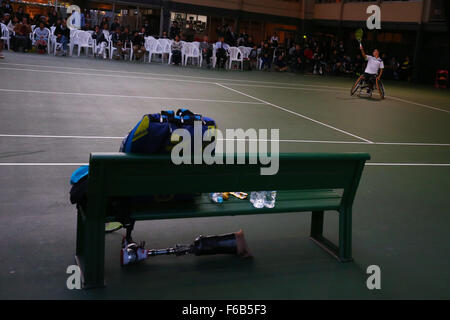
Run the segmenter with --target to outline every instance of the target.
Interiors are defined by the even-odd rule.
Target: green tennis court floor
[[[270,72],[221,71],[163,65],[98,60],[84,57],[67,58],[6,52],[0,63],[0,230],[0,298],[75,299],[98,298],[203,299],[367,299],[450,298],[450,239],[450,93],[430,87],[386,81],[386,100],[351,97],[349,93],[353,79]],[[233,128],[280,129],[280,152],[369,152],[373,158],[365,168],[353,209],[353,263],[340,264],[309,240],[310,214],[293,214],[137,222],[134,238],[156,248],[191,242],[198,235],[225,233],[243,229],[255,258],[247,261],[227,256],[195,257],[159,257],[128,268],[120,268],[119,261],[121,231],[106,236],[106,288],[86,291],[66,289],[66,268],[74,263],[76,220],[75,207],[69,203],[69,176],[79,164],[88,163],[89,152],[118,151],[122,138],[144,114],[185,107],[215,119],[221,129]],[[366,268],[377,264],[381,269],[381,290],[368,290]],[[335,241],[337,236],[337,215],[331,212],[326,215],[326,235]]]

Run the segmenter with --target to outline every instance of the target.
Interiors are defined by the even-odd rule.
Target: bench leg
[[[339,259],[343,262],[352,261],[352,211],[351,207],[346,209],[342,209],[339,213]]]
[[[333,256],[341,262],[347,262],[352,261],[351,254],[351,209],[349,210],[342,210],[339,214],[339,247],[333,243],[323,236],[324,211],[313,211],[312,213],[311,228],[310,239],[320,246],[323,249]]]
[[[105,206],[96,206],[92,203],[89,203],[88,212],[84,218],[79,216],[82,221],[79,220],[81,228],[77,232],[77,254],[76,259],[77,263],[80,267],[82,275],[83,288],[87,288],[104,287],[104,265],[105,243],[105,233],[104,229],[105,225],[104,210]],[[96,209],[99,211],[94,211]]]
[[[314,211],[312,212],[311,229],[311,237],[313,238],[317,238],[322,236],[323,234],[324,212],[325,211]]]
[[[77,205],[77,224],[76,245],[76,255],[78,256],[82,256],[83,252],[83,240],[85,232],[84,231],[84,213],[81,207]]]

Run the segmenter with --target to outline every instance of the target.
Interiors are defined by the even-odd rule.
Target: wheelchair
[[[385,99],[385,91],[384,86],[381,80],[376,79],[375,82],[374,86],[371,88],[369,81],[365,77],[364,75],[361,75],[356,81],[352,87],[351,90],[351,96],[355,95],[357,93],[358,97],[365,96],[366,96],[370,98],[372,97],[373,90],[377,90],[381,99]]]

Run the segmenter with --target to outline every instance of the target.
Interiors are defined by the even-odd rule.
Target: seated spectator
[[[222,37],[219,37],[219,41],[215,43],[216,51],[216,64],[218,68],[224,69],[228,57],[227,54],[227,50],[228,50],[230,46],[224,41],[224,36],[220,36]]]
[[[277,34],[275,31],[270,39],[270,46],[273,48],[277,48],[278,46],[279,39]]]
[[[85,31],[89,31],[93,30],[92,25],[91,27],[90,21],[86,20],[85,24],[84,25],[81,29],[81,30]]]
[[[393,79],[398,80],[399,78],[399,69],[400,65],[394,56],[393,58],[392,56],[391,62],[390,60],[390,65],[392,69],[392,75]]]
[[[262,70],[270,70],[272,65],[273,56],[272,54],[272,50],[267,42],[265,42],[264,45],[261,50],[261,58],[262,62],[261,67]]]
[[[14,31],[16,27],[20,22],[17,16],[14,15],[10,20],[7,26],[9,33],[11,37],[11,46],[14,47],[14,40],[15,36],[14,35]]]
[[[296,46],[294,42],[292,42],[292,44],[288,51],[288,56],[291,57],[294,55],[294,52],[296,48]]]
[[[237,46],[247,46],[248,48],[248,39],[249,37],[245,30],[239,35],[239,37],[237,39]]]
[[[406,80],[409,82],[411,81],[412,67],[409,57],[410,56],[406,56],[400,66],[401,73],[401,78],[402,80]]]
[[[104,29],[103,30],[98,26],[95,27],[95,30],[93,36],[92,34],[92,38],[96,40],[97,46],[97,50],[96,54],[98,55],[102,55],[105,60],[106,58],[106,47],[108,44],[109,35],[109,31],[106,25],[104,25]]]
[[[101,29],[105,30],[105,29],[109,30],[109,22],[107,17],[103,17],[100,24]],[[106,25],[106,29],[105,27]]]
[[[22,47],[24,52],[28,52],[31,48],[31,38],[30,40],[31,27],[28,23],[28,19],[25,17],[23,17],[22,22],[15,25],[14,29],[15,37],[14,46],[12,49],[17,52]]]
[[[227,26],[226,29],[224,37],[226,43],[230,46],[235,46],[236,44],[236,36],[234,32],[233,33],[233,29],[231,26]]]
[[[139,33],[142,37],[146,37],[150,36],[150,35],[145,27],[142,27],[140,32]]]
[[[117,28],[120,28],[121,26],[119,22],[119,18],[117,16],[116,18],[115,16],[114,21],[111,25],[110,27],[110,31],[114,31],[113,32],[117,30]]]
[[[48,23],[49,27],[54,26],[56,26],[57,21],[59,17],[58,18],[58,14],[54,7],[50,7],[48,15]]]
[[[291,61],[291,67],[293,71],[301,71],[303,67],[303,52],[299,44],[295,44],[295,49],[292,54]]]
[[[0,23],[1,23],[6,26],[8,26],[11,17],[9,13],[1,14],[0,12]]]
[[[112,46],[116,48],[116,49],[113,54],[114,54],[112,58],[117,60],[124,57],[123,56],[124,52],[123,53],[124,43],[124,36],[122,33],[122,29],[118,26],[113,33],[111,38],[112,44]]]
[[[7,13],[11,15],[13,12],[13,11],[12,7],[10,3],[6,1],[2,1],[1,5],[0,10],[1,15],[3,15]]]
[[[45,27],[45,23],[42,21],[39,22],[39,27],[35,29],[34,33],[35,37],[35,45],[37,49],[38,53],[42,54],[46,52],[48,44],[49,34],[49,30]]]
[[[245,40],[242,34],[240,34],[236,41],[237,46],[244,46],[245,42]]]
[[[180,41],[180,37],[179,35],[175,35],[175,38],[171,45],[172,57],[172,63],[176,65],[179,65],[181,61],[182,57],[182,53],[181,51],[183,46],[181,42]]]
[[[208,36],[205,35],[203,38],[203,42],[200,43],[199,48],[201,52],[203,60],[207,61],[206,62],[207,68],[210,68],[211,66],[211,59],[213,50],[212,46],[208,41]]]
[[[132,39],[133,51],[134,58],[137,60],[139,60],[144,56],[146,52],[145,45],[145,41],[144,36],[137,31],[135,31]]]
[[[280,72],[284,72],[287,71],[288,67],[285,61],[286,56],[284,50],[277,58],[275,61],[275,70]]]
[[[67,22],[64,18],[56,27],[54,33],[56,37],[56,41],[62,45],[62,55],[65,56],[67,55],[67,45],[69,44],[70,40],[70,30],[67,26]]]
[[[161,38],[164,39],[168,39],[168,36],[166,31],[165,30],[162,34]]]
[[[303,54],[304,56],[304,67],[305,71],[311,73],[312,71],[313,63],[313,59],[314,53],[312,49],[311,49],[308,44],[305,49]]]
[[[175,35],[176,36],[178,35],[180,38],[180,28],[178,27],[178,23],[177,21],[173,21],[171,28],[170,26],[169,36],[170,34],[170,39],[175,39]]]
[[[244,44],[244,46],[253,48],[255,44],[253,41],[253,39],[250,35],[247,40]]]
[[[144,22],[143,27],[141,27],[145,29],[145,32],[144,33],[146,37],[151,35],[151,26],[148,19],[147,18]]]
[[[257,69],[258,53],[258,49],[256,45],[257,44],[254,44],[251,51],[250,52],[248,57],[250,62],[250,69]]]
[[[313,74],[319,74],[321,75],[325,73],[326,62],[325,61],[324,54],[320,52],[319,47],[316,47],[315,52],[313,58]]]
[[[23,21],[23,18],[26,18],[28,22],[30,19],[30,18],[29,14],[25,13],[24,8],[25,7],[21,6],[17,9],[19,10],[14,14],[19,18],[19,21]]]
[[[129,50],[131,45],[130,42],[133,36],[129,32],[128,28],[125,28],[121,27],[120,29],[119,27],[120,34],[117,33],[117,28],[115,33],[113,34],[112,39],[113,45],[117,48],[116,52],[115,59],[121,58],[124,59],[125,55]]]

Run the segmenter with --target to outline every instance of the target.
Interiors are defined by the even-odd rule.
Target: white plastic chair
[[[81,49],[84,48],[87,56],[89,55],[89,49],[91,49],[94,56],[94,46],[92,37],[90,33],[88,32],[81,32],[77,34],[78,57],[79,56],[80,56]]]
[[[113,59],[112,58],[115,50],[116,52],[117,48],[116,46],[115,48],[112,40],[112,34],[110,34],[108,39],[109,55],[109,59]]]
[[[146,36],[144,45],[146,49],[146,50],[148,53],[148,61],[150,64],[152,56],[154,49],[155,51],[155,47],[157,44],[157,40],[153,37],[147,37]]]
[[[69,52],[70,56],[72,56],[74,47],[77,46],[78,46],[79,36],[82,33],[84,33],[84,31],[73,29],[71,29],[70,31],[70,35]]]
[[[216,55],[217,49],[215,44],[213,44],[213,50],[211,60],[212,64],[212,68],[215,68],[217,61]]]
[[[250,53],[252,49],[253,48],[242,46],[240,46],[238,47],[241,52],[242,52],[243,56],[244,59],[248,58]]]
[[[236,47],[231,47],[228,49],[229,57],[229,69],[231,69],[233,61],[234,62],[239,62],[242,70],[243,70],[243,53]]]
[[[258,48],[257,51],[257,65],[259,70],[263,69],[262,68],[262,64],[263,62],[261,58],[261,52],[262,52],[261,48]]]
[[[51,33],[50,29],[46,28],[44,28],[45,31],[46,29],[48,33],[47,40],[47,50],[48,54],[50,54],[51,48],[50,49],[51,45],[50,43],[51,37]],[[38,27],[39,28],[35,28],[30,35],[32,43],[32,46],[35,46],[36,42],[35,35],[36,31],[40,28]]]
[[[55,32],[56,28],[55,26],[51,26],[50,28],[50,32],[48,44],[48,49],[49,55],[50,53],[53,49],[52,47],[53,43],[52,38],[53,40],[54,34],[54,30]]]
[[[167,55],[168,59],[171,54],[171,45],[172,41],[169,39],[159,39],[160,42],[163,48],[163,57]]]
[[[149,57],[149,61],[150,63],[154,55],[161,55],[161,63],[163,63],[163,59],[165,42],[158,39],[158,40],[153,41],[153,45],[151,49],[151,52]]]
[[[51,38],[51,42],[53,53],[55,56],[58,49],[59,51],[62,47],[62,43],[58,42],[57,41],[57,37],[53,35]]]
[[[1,24],[1,37],[0,39],[4,41],[8,48],[9,51],[10,49],[10,37],[9,28],[8,30],[7,26],[2,23]]]
[[[196,44],[192,43],[187,43],[183,46],[184,52],[184,66],[187,66],[188,59],[191,58],[192,61],[195,57],[197,60],[198,67],[199,66],[201,66],[202,58],[199,48]]]
[[[150,59],[150,53],[152,38],[155,39],[152,37],[145,37],[144,40],[145,40],[144,42],[144,46],[146,50],[146,54],[148,54]],[[145,58],[144,56],[144,60],[145,62]]]

